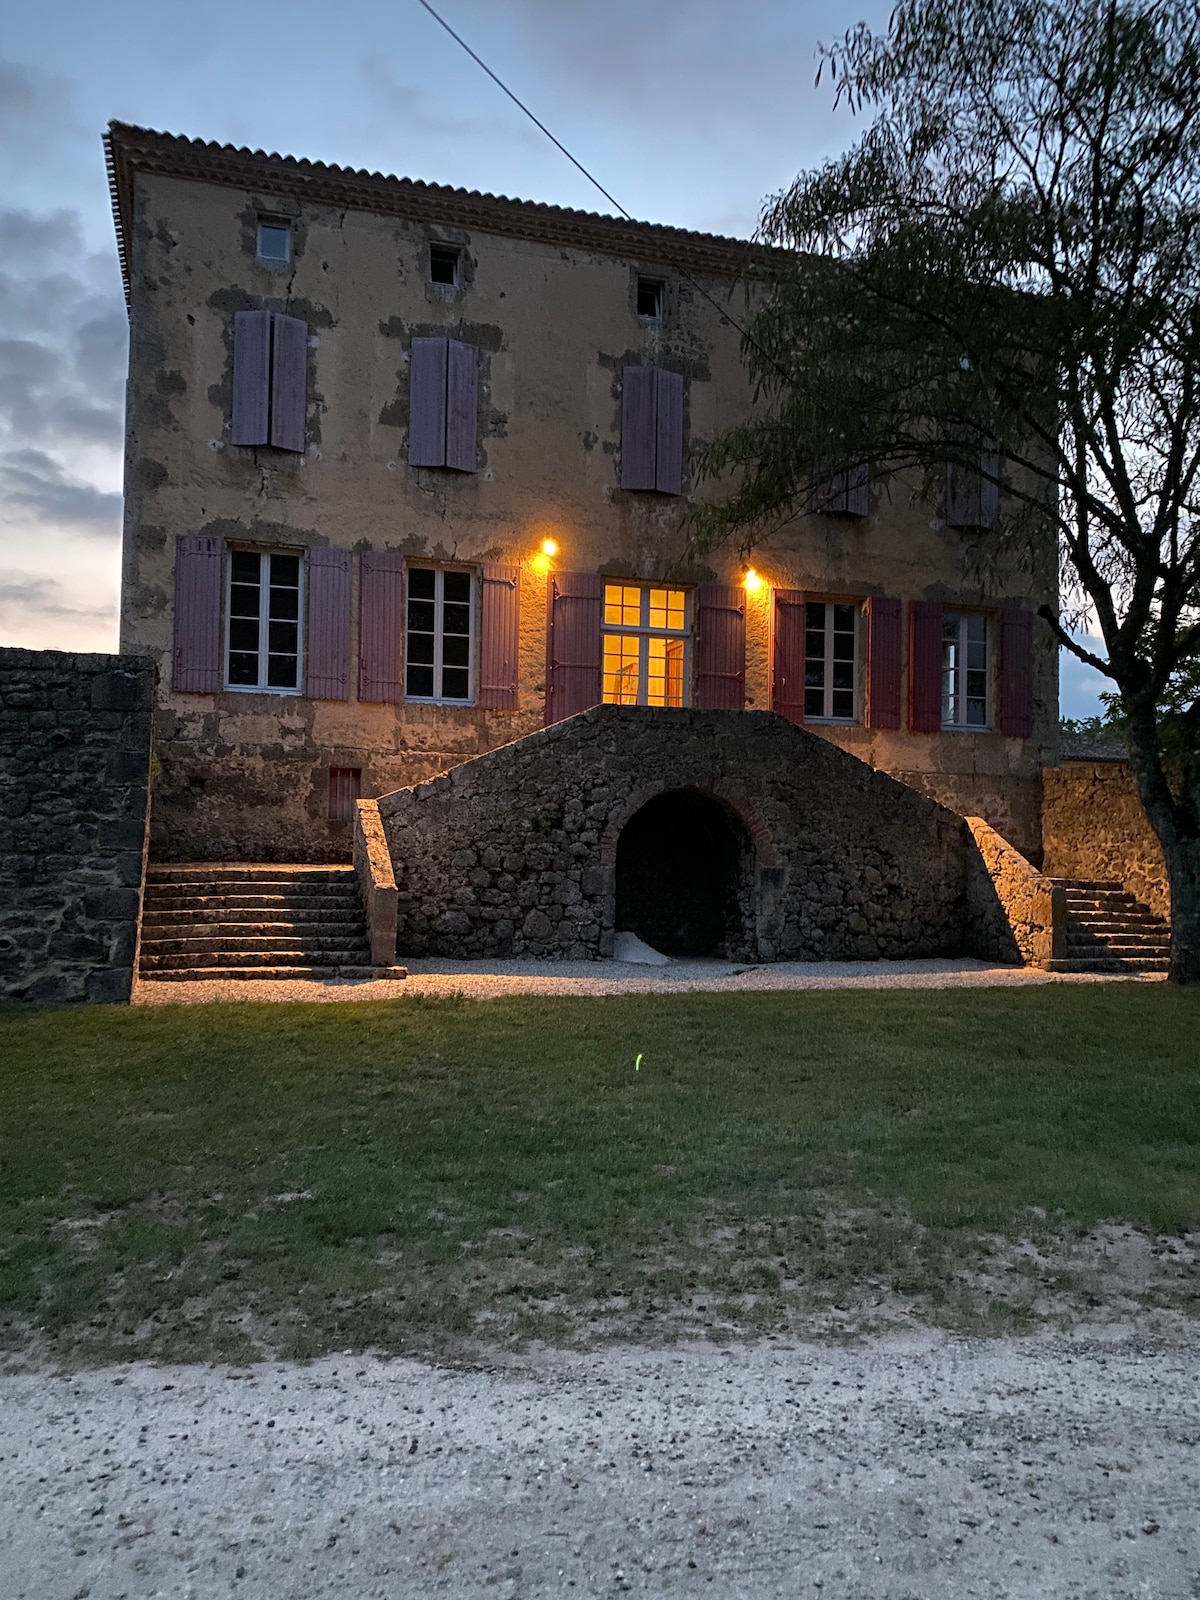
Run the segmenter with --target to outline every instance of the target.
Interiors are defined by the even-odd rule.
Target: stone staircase
[[[354,869],[343,865],[150,864],[144,894],[139,977],[144,980],[169,981],[341,978],[404,978],[404,968],[372,964],[364,912]]]
[[[1054,884],[1065,890],[1067,906],[1067,955],[1050,963],[1049,970],[1059,972],[1164,973],[1169,969],[1170,927],[1116,882],[1055,879]]]

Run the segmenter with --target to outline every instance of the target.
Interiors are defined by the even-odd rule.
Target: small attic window
[[[260,220],[258,225],[256,252],[259,260],[273,264],[287,264],[291,258],[291,227],[287,222],[279,220]]]
[[[637,314],[640,319],[662,322],[664,287],[662,279],[639,276],[637,280]]]
[[[429,275],[430,282],[455,287],[459,285],[460,252],[457,247],[438,244],[430,244]]]

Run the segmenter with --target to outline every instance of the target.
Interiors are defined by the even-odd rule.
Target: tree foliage
[[[1002,518],[975,553],[1034,562],[1051,525],[1062,557],[1062,607],[1042,610],[1062,644],[1114,680],[1145,805],[1165,848],[1200,849],[1200,115],[1200,12],[1191,0],[902,0],[883,35],[860,24],[821,57],[839,103],[871,118],[856,146],[766,202],[760,234],[771,246],[767,291],[744,342],[759,401],[755,419],[707,447],[701,470],[730,484],[728,498],[699,515],[694,534],[701,549],[734,536],[746,549],[806,508],[832,465],[865,461],[884,492],[940,494],[948,461],[982,469],[1003,486]],[[1086,615],[1099,625],[1104,651],[1087,650],[1070,628]]]

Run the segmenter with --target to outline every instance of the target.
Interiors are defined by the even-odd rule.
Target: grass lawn
[[[1157,1237],[1200,1231],[1200,993],[1136,984],[973,990],[646,996],[290,1005],[0,1011],[0,1346],[81,1362],[131,1354],[167,1358],[309,1355],[333,1349],[452,1350],[456,1340],[589,1339],[875,1326],[908,1314],[984,1331],[1093,1307],[1104,1295],[1082,1269],[1081,1240],[1101,1223],[1126,1223]],[[1163,1282],[1141,1285],[1134,1299],[1200,1309],[1196,1270],[1166,1248]]]

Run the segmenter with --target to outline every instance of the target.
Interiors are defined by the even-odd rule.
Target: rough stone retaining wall
[[[974,954],[1006,964],[1044,965],[1066,954],[1066,893],[1037,871],[1021,853],[981,817],[966,818],[972,839],[968,852],[968,908]]]
[[[0,648],[0,998],[46,1002],[129,1000],[134,971],[146,835],[153,669],[142,657]]]
[[[1127,761],[1110,759],[1067,760],[1043,773],[1043,818],[1044,870],[1048,876],[1089,881],[1116,881],[1159,916],[1169,921],[1171,914],[1170,886],[1161,847],[1145,816],[1133,775]]]
[[[967,845],[964,820],[829,743],[767,712],[710,712],[601,706],[458,767],[429,782],[380,797],[379,811],[398,880],[398,954],[588,959],[611,955],[615,916],[615,862],[620,829],[648,800],[668,790],[694,789],[711,795],[740,820],[747,858],[740,893],[741,928],[732,930],[725,953],[736,959],[845,959],[960,954],[968,947],[965,922]]]

